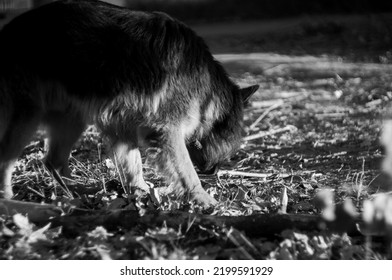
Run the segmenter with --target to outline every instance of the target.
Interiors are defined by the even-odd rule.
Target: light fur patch
[[[142,94],[133,92],[129,90],[115,97],[114,99],[110,100],[105,104],[91,104],[90,107],[98,109],[100,121],[104,123],[107,123],[111,117],[112,109],[117,107],[124,115],[126,111],[127,116],[136,115],[141,115],[145,116],[156,115],[159,111],[162,104],[169,98],[167,90],[169,84],[165,83],[164,84],[161,89],[157,91],[150,95]],[[94,103],[93,99],[90,103]]]
[[[184,139],[187,139],[194,135],[197,130],[200,126],[200,106],[198,100],[194,100],[190,103],[192,104],[190,108],[186,118],[181,124],[181,129]]]
[[[147,98],[151,101],[150,102],[149,106],[147,108],[152,114],[156,114],[159,110],[160,106],[164,100],[165,100],[168,98],[167,93],[168,84],[169,83],[165,82],[161,89],[158,92],[154,93],[153,97],[151,98]],[[151,109],[152,107],[152,111]]]
[[[205,112],[205,119],[207,123],[212,123],[219,119],[219,113],[220,111],[218,107],[217,109],[216,103],[213,99],[208,105]]]

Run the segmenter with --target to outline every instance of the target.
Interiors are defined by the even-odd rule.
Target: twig
[[[48,162],[42,165],[49,171],[49,173],[53,179],[57,182],[65,194],[67,194],[69,198],[73,199],[74,197],[72,193],[64,182],[61,176],[53,166]]]
[[[293,95],[288,96],[284,96],[280,98],[276,99],[260,101],[253,101],[252,104],[252,108],[263,108],[272,106],[277,103],[287,101],[293,101],[291,100],[299,101],[305,99],[309,96],[309,93],[299,92],[287,92],[287,94],[289,93]]]
[[[284,67],[288,65],[287,63],[278,63],[280,64],[273,65],[269,67],[263,69],[264,73],[270,72],[270,71],[275,69],[276,71],[276,68],[279,70]]]
[[[316,114],[315,117],[318,118],[342,118],[347,116],[347,114],[345,113],[319,113],[321,114]]]
[[[266,178],[274,176],[276,176],[280,178],[285,178],[291,176],[290,174],[282,173],[284,174],[268,173],[254,173],[250,172],[234,171],[219,171],[218,174],[218,176],[226,174],[226,175],[239,176],[247,177],[262,178]]]
[[[254,111],[255,109],[262,108],[266,108],[270,107],[279,102],[281,102],[284,100],[280,98],[279,99],[275,99],[262,101],[253,101],[251,104],[251,108],[250,106],[249,111]]]
[[[266,132],[263,131],[256,134],[250,135],[243,138],[244,141],[249,141],[261,138],[279,133],[285,132],[288,131],[295,131],[296,129],[294,126],[290,125],[286,126],[286,127],[273,130]]]
[[[45,198],[45,196],[36,190],[28,186],[27,185],[27,189],[33,192],[42,198]]]
[[[238,232],[237,231],[231,227],[227,232],[227,236],[243,254],[246,258],[246,259],[250,260],[254,260],[254,259],[251,254],[247,251],[246,250],[242,245],[241,247],[241,242],[238,241],[236,235],[234,234]]]
[[[373,100],[371,101],[366,103],[365,106],[368,107],[374,107],[378,105],[382,104],[382,100],[380,99],[375,99],[377,100]]]
[[[281,98],[278,102],[269,107],[265,112],[256,119],[252,125],[249,126],[250,130],[253,130],[260,122],[263,119],[273,110],[283,105],[284,103],[284,102]]]
[[[122,168],[120,173],[120,169],[118,163],[117,157],[117,153],[114,153],[114,160],[115,166],[119,175],[120,182],[122,187],[124,191],[124,193],[128,193],[126,188],[122,177],[124,174],[124,172]]]
[[[287,192],[287,187],[285,186],[284,185],[282,190],[281,197],[281,204],[280,213],[283,214],[287,214],[288,197]]]

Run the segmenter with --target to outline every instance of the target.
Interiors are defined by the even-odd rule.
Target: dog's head
[[[230,108],[222,108],[221,117],[214,122],[210,131],[200,139],[191,142],[187,145],[188,151],[193,162],[202,174],[214,174],[218,171],[221,164],[231,157],[239,148],[243,134],[243,111],[244,105],[248,100],[252,94],[256,92],[259,87],[258,84],[244,89],[235,88],[235,92],[233,94],[233,101]]]

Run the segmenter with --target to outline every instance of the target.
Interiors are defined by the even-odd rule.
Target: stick
[[[266,178],[274,176],[276,176],[280,178],[285,178],[291,176],[290,174],[282,173],[284,174],[268,173],[256,173],[237,171],[219,171],[217,176],[224,175],[238,176],[247,177],[262,178]]]
[[[315,117],[318,118],[341,118],[347,116],[347,114],[345,113],[323,113],[319,114],[316,114]]]
[[[275,134],[284,132],[289,131],[293,131],[297,129],[293,126],[290,125],[283,128],[278,128],[278,129],[266,132],[263,131],[256,134],[247,136],[242,139],[245,141],[249,141],[265,137],[266,136],[274,135]]]
[[[263,108],[272,106],[277,103],[287,101],[293,101],[291,100],[299,101],[307,98],[309,95],[308,93],[298,92],[293,92],[293,95],[289,96],[287,96],[276,99],[261,101],[253,101],[252,103],[252,107],[255,108]]]
[[[284,104],[283,100],[279,100],[279,101],[271,106],[266,110],[265,111],[262,115],[260,115],[252,125],[249,126],[250,130],[253,130],[260,122],[263,119],[273,110],[283,105]]]
[[[74,198],[72,193],[64,182],[62,178],[55,168],[48,162],[47,161],[44,165],[44,166],[49,172],[49,173],[55,181],[59,184],[61,188],[68,197],[72,199]]]

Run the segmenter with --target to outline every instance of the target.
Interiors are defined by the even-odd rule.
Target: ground
[[[75,147],[70,162],[75,180],[86,188],[77,194],[61,188],[49,175],[42,163],[44,142],[41,134],[37,135],[18,162],[13,179],[16,199],[61,205],[68,216],[73,211],[78,213],[75,226],[69,228],[58,226],[33,225],[21,215],[0,217],[0,258],[7,259],[246,259],[384,259],[389,257],[383,238],[366,238],[360,234],[353,235],[325,230],[288,229],[267,237],[262,234],[265,229],[249,233],[240,228],[220,226],[214,227],[189,220],[186,227],[175,227],[171,222],[128,226],[126,220],[116,227],[99,226],[97,215],[105,216],[110,211],[133,211],[148,217],[149,212],[195,213],[212,217],[246,217],[279,213],[308,217],[319,216],[322,209],[317,202],[317,195],[329,189],[336,204],[351,200],[356,211],[362,212],[364,201],[390,189],[389,179],[380,174],[380,163],[383,157],[379,138],[382,125],[382,117],[387,111],[392,95],[392,69],[388,59],[374,63],[374,57],[388,56],[382,49],[378,56],[373,54],[368,57],[351,59],[351,53],[346,56],[337,55],[340,51],[322,55],[304,55],[268,53],[220,54],[216,56],[239,85],[259,84],[260,88],[250,101],[245,112],[245,123],[247,134],[239,151],[215,177],[201,177],[204,187],[219,200],[218,206],[206,211],[162,194],[167,186],[159,176],[145,166],[146,180],[155,187],[155,191],[141,196],[125,196],[122,190],[120,173],[115,163],[108,159],[101,139],[93,126],[89,128]]]

